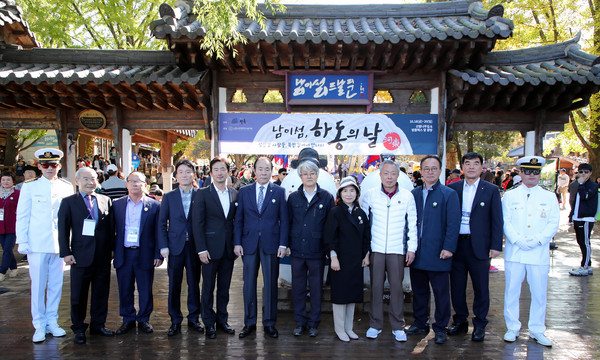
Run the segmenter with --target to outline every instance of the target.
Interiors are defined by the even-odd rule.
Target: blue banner
[[[287,113],[280,114],[266,113],[220,113],[220,152],[228,154],[271,154],[296,155],[303,147],[312,147],[322,155],[377,155],[381,154],[412,155],[436,154],[438,138],[438,114],[349,114],[337,113],[333,114]]]
[[[369,91],[369,75],[318,75],[296,74],[290,74],[289,85],[290,88],[288,101],[301,100],[366,100],[371,101],[368,97]]]

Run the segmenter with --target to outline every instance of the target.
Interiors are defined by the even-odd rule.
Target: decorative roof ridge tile
[[[581,51],[578,43],[582,33],[578,33],[574,38],[560,43],[545,45],[536,47],[512,50],[494,51],[487,54],[483,60],[483,65],[517,65],[541,62],[563,58],[575,58],[575,60],[585,65],[592,66],[592,64],[598,57]]]

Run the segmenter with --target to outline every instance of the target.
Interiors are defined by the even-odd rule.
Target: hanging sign
[[[84,128],[88,130],[95,131],[103,129],[106,125],[106,117],[100,111],[94,110],[85,110],[79,113],[79,120],[81,124]]]

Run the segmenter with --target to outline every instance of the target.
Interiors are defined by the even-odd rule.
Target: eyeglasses
[[[432,167],[430,168],[421,168],[422,172],[434,172],[439,170],[439,168],[437,167]]]
[[[42,168],[46,169],[50,167],[55,168],[57,168],[59,164],[57,163],[41,163]]]
[[[144,181],[140,180],[128,180],[127,182],[135,184],[140,183],[144,183]]]
[[[579,170],[578,173],[581,174],[588,174],[592,172],[588,170],[587,170]]]
[[[539,175],[541,172],[541,170],[539,169],[522,169],[522,172],[526,175]]]
[[[289,174],[285,172],[280,174],[284,175],[282,176],[286,176]]]

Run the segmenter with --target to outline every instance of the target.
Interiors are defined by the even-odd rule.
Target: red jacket
[[[17,205],[19,197],[20,191],[16,189],[8,198],[4,199],[0,199],[0,208],[4,208],[4,220],[0,222],[0,234],[14,234],[15,232]]]

